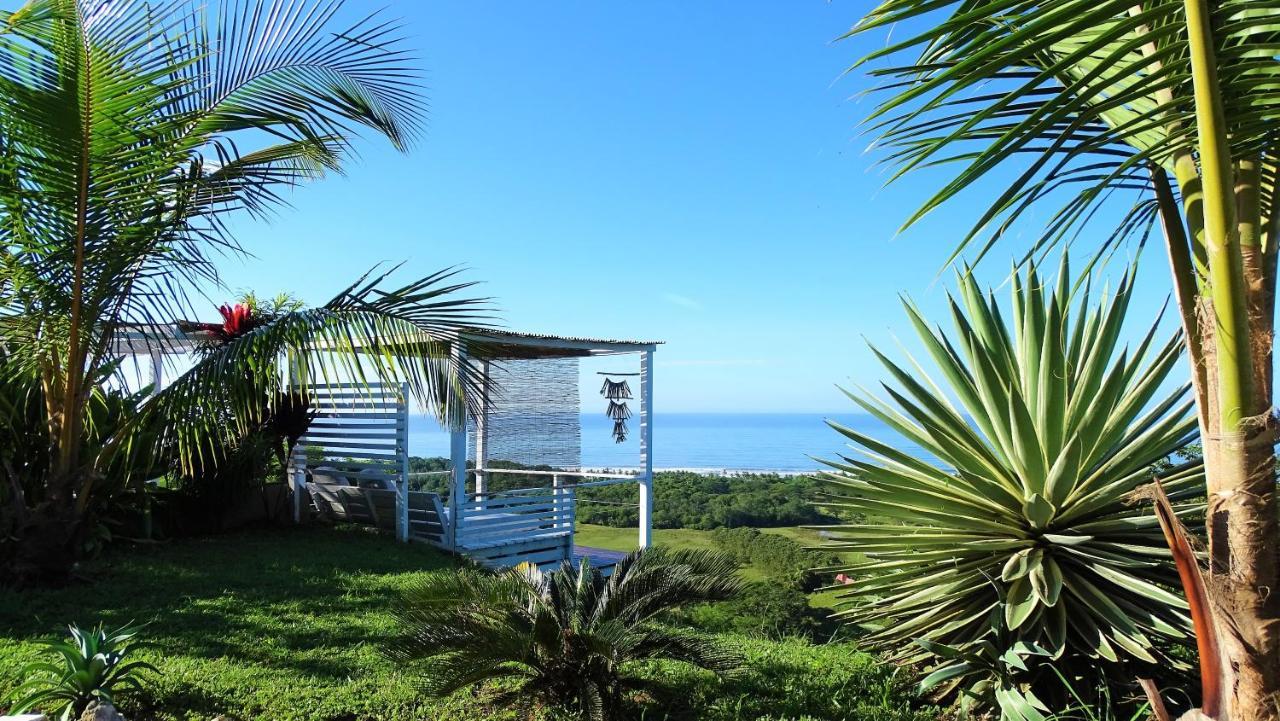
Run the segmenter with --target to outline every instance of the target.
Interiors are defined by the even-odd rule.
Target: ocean
[[[863,414],[683,413],[657,413],[654,424],[654,462],[657,469],[688,469],[797,472],[817,469],[821,465],[811,457],[834,459],[847,450],[845,438],[827,425],[824,420],[830,419],[917,456],[924,456],[922,450],[907,443],[874,417]],[[590,468],[635,468],[638,464],[638,417],[630,420],[631,435],[625,443],[616,444],[610,435],[611,421],[600,414],[583,414],[582,419],[582,466]],[[428,457],[449,455],[449,435],[430,417],[414,416],[410,420],[409,455]]]

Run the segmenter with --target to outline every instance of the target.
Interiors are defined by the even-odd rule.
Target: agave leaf
[[[1023,577],[1028,573],[1029,569],[1028,557],[1032,549],[1028,548],[1020,551],[1009,557],[1002,570],[1001,575],[1001,580],[1007,583]]]
[[[1005,604],[1005,624],[1010,629],[1016,629],[1029,619],[1039,604],[1032,591],[1030,582],[1024,577],[1016,579],[1011,583],[1008,589]]]
[[[938,692],[986,681],[992,690],[1054,659],[1088,657],[1103,663],[1168,661],[1159,650],[1158,637],[1179,637],[1188,620],[1168,588],[1176,576],[1156,519],[1126,502],[1130,493],[1150,480],[1150,468],[1194,437],[1195,421],[1182,389],[1164,384],[1173,367],[1166,351],[1177,343],[1153,343],[1150,329],[1135,349],[1120,344],[1120,329],[1133,287],[1129,274],[1099,302],[1090,301],[1088,282],[1047,281],[1034,269],[1025,269],[1010,285],[1013,312],[1007,313],[965,273],[949,302],[956,331],[950,335],[933,327],[908,303],[908,316],[942,372],[933,376],[959,388],[940,388],[920,364],[899,365],[877,353],[892,377],[880,399],[866,390],[849,396],[938,461],[845,428],[837,430],[866,456],[834,463],[824,477],[831,485],[829,506],[870,520],[824,529],[833,549],[863,555],[848,565],[860,582],[840,589],[840,618],[868,630],[864,643],[914,661],[940,660],[920,639],[978,654],[984,660],[964,676],[964,685],[947,678],[934,688]],[[1204,471],[1195,463],[1168,474],[1186,518],[1203,513],[1203,502],[1194,495]],[[1044,653],[1016,652],[1029,670],[996,663],[1009,650],[1041,648]],[[959,397],[965,418],[943,396]]]
[[[1035,530],[1047,528],[1052,521],[1056,510],[1052,504],[1037,493],[1033,493],[1024,503],[1024,516]]]
[[[966,662],[962,662],[953,664],[934,671],[921,680],[918,686],[918,692],[922,694],[926,693],[935,687],[944,682],[959,676],[963,676],[971,671],[973,667]]]
[[[1051,557],[1042,555],[1030,569],[1029,574],[1030,583],[1040,603],[1045,606],[1055,606],[1058,602],[1063,583],[1063,574],[1056,561]]]

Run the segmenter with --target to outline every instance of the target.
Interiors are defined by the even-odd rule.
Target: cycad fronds
[[[528,564],[496,573],[470,570],[433,574],[406,594],[397,614],[403,633],[387,651],[399,661],[423,661],[424,680],[434,693],[445,694],[487,679],[508,677],[523,679],[522,690],[577,709],[586,719],[615,719],[627,684],[626,664],[655,658],[679,661],[715,671],[731,672],[742,662],[735,650],[703,634],[662,625],[660,614],[688,604],[726,599],[740,588],[735,561],[725,555],[705,551],[652,548],[627,555],[607,578],[585,560],[578,566],[566,560],[554,573],[545,573]]]

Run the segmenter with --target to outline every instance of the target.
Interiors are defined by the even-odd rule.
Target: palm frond
[[[896,168],[893,180],[917,168],[943,164],[956,166],[956,173],[905,222],[907,227],[997,169],[1014,169],[1015,178],[974,221],[973,229],[959,241],[953,259],[985,233],[979,257],[1033,205],[1055,198],[1064,204],[1042,240],[1058,243],[1090,218],[1114,191],[1150,196],[1149,166],[1173,173],[1177,156],[1190,154],[1195,146],[1195,117],[1183,3],[1177,0],[1111,1],[1066,0],[1045,6],[1010,0],[988,2],[885,0],[849,33],[849,37],[895,26],[908,29],[907,36],[867,55],[855,65],[886,81],[876,92],[882,98],[866,123]],[[1271,51],[1279,38],[1280,9],[1268,3],[1228,0],[1213,4],[1219,74],[1233,157],[1273,154],[1280,101],[1275,82],[1280,70]],[[1144,223],[1132,231],[1144,237],[1150,226]],[[1074,192],[1061,192],[1069,182]]]
[[[202,453],[219,445],[212,440],[234,441],[263,421],[272,408],[263,404],[286,379],[280,377],[287,371],[289,385],[304,395],[312,383],[355,380],[361,383],[407,383],[414,398],[447,425],[461,424],[468,410],[476,413],[481,397],[478,375],[469,362],[452,351],[462,329],[483,321],[485,301],[456,295],[474,284],[454,282],[456,270],[441,271],[398,288],[384,288],[390,271],[366,275],[323,306],[285,313],[213,350],[148,403],[147,412],[163,420],[166,430],[163,442],[174,444],[184,464],[194,464]],[[228,426],[223,409],[228,409],[236,422]]]
[[[565,561],[552,573],[527,565],[494,573],[471,571],[435,574],[408,590],[395,612],[401,631],[386,651],[401,663],[421,662],[430,689],[436,693],[448,693],[494,677],[518,677],[524,694],[541,696],[559,704],[574,707],[589,718],[615,717],[622,690],[628,683],[627,664],[666,658],[725,673],[741,666],[741,654],[717,640],[697,633],[668,628],[655,621],[659,613],[693,603],[721,599],[738,588],[734,561],[711,552],[688,552],[651,548],[627,555],[607,578],[589,563]]]

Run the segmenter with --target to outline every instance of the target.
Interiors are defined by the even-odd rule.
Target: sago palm
[[[187,292],[219,281],[213,257],[240,250],[226,223],[238,213],[262,217],[289,187],[340,168],[361,129],[381,134],[402,150],[414,139],[425,110],[397,25],[374,17],[342,23],[343,2],[328,0],[225,0],[208,4],[181,0],[31,0],[15,11],[0,13],[0,217],[0,340],[8,357],[41,385],[49,463],[43,475],[0,490],[5,512],[19,519],[12,555],[0,561],[0,577],[63,575],[73,561],[102,469],[131,444],[127,431],[95,449],[86,448],[87,405],[116,360],[118,335],[129,325],[162,328],[192,314]],[[251,419],[279,358],[306,369],[325,356],[356,377],[408,377],[420,399],[438,408],[455,407],[468,386],[466,368],[453,362],[439,338],[468,320],[469,302],[453,296],[458,287],[440,273],[398,288],[386,287],[381,273],[363,279],[320,308],[292,312],[220,348],[153,401],[146,417],[159,420],[187,459],[199,451],[204,434],[235,431],[212,427],[205,409],[229,400],[238,418]],[[367,351],[368,364],[353,360],[357,347]]]
[[[937,371],[911,359],[903,365],[876,351],[893,381],[884,383],[884,400],[867,391],[849,394],[864,409],[928,455],[922,458],[837,423],[833,424],[861,454],[832,464],[832,506],[867,517],[867,522],[831,528],[837,547],[866,555],[845,570],[853,585],[843,586],[841,616],[865,629],[867,640],[906,661],[926,661],[932,672],[925,684],[997,701],[1008,719],[1037,719],[1045,688],[1055,689],[1057,678],[1043,662],[1070,671],[1127,661],[1152,664],[1165,660],[1160,641],[1183,636],[1188,624],[1184,601],[1170,591],[1178,582],[1157,519],[1129,496],[1154,478],[1153,467],[1196,436],[1187,387],[1166,390],[1164,383],[1179,357],[1179,339],[1157,342],[1154,324],[1133,349],[1121,345],[1123,320],[1134,288],[1126,273],[1114,294],[1092,305],[1087,288],[1072,294],[1065,261],[1055,287],[1048,287],[1033,267],[1012,277],[1011,304],[1003,310],[993,294],[985,295],[969,272],[959,276],[960,300],[951,299],[954,335],[935,328],[909,302],[906,309]],[[1184,514],[1201,511],[1202,473],[1198,462],[1168,473],[1163,483]]]
[[[998,171],[1002,187],[956,250],[991,247],[1030,209],[1057,205],[1027,255],[1076,238],[1081,230],[1107,221],[1104,246],[1159,227],[1167,248],[1197,402],[1206,460],[1210,529],[1208,536],[1213,614],[1222,648],[1225,699],[1210,693],[1203,710],[1230,718],[1273,719],[1280,707],[1280,550],[1274,462],[1273,363],[1280,149],[1280,6],[1268,0],[983,0],[884,0],[849,33],[860,36],[893,27],[892,41],[859,64],[886,81],[870,125],[901,174],[916,168],[952,165],[957,171],[908,223],[963,193],[973,183]],[[1118,198],[1129,210],[1123,217],[1104,208]]]
[[[661,624],[662,613],[690,604],[727,599],[740,589],[736,563],[725,554],[692,550],[668,550],[656,547],[633,552],[619,561],[608,578],[584,559],[578,566],[567,560],[554,573],[545,573],[528,564],[496,573],[469,570],[432,575],[408,592],[396,612],[402,632],[387,651],[400,662],[421,663],[425,682],[433,692],[444,694],[490,679],[519,678],[519,691],[570,707],[592,720],[618,718],[624,690],[637,682],[628,675],[628,664],[649,660],[673,660],[720,672],[729,672],[741,665],[738,653],[710,636]]]

